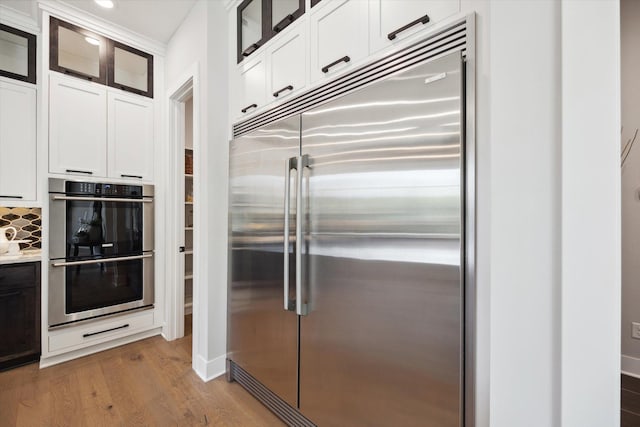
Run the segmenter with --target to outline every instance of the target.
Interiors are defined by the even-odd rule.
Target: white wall
[[[490,282],[477,284],[481,291],[490,286],[491,325],[490,342],[490,390],[491,396],[490,413],[492,426],[557,426],[559,404],[559,287],[560,153],[560,4],[553,1],[523,0],[515,2],[492,2],[490,10],[490,119],[491,139],[485,148],[490,156],[489,184],[491,189],[489,223],[481,220],[480,227],[489,225],[490,233],[490,258],[488,267],[490,271]]]
[[[477,225],[476,426],[616,426],[619,422],[619,352],[620,282],[618,165],[615,161],[618,148],[618,21],[617,1],[467,1],[462,0],[463,12],[477,12]]]
[[[621,269],[620,240],[621,236],[619,139],[620,135],[620,25],[619,2],[598,0],[584,1],[562,0],[562,223],[562,320],[562,419],[562,426],[615,426],[619,424],[620,397],[620,281]]]
[[[194,64],[198,63],[200,88],[193,101],[198,103],[200,114],[200,126],[193,136],[199,136],[200,151],[195,154],[195,172],[201,183],[201,194],[194,194],[196,204],[196,221],[199,235],[203,237],[194,249],[194,270],[198,281],[194,283],[194,352],[193,357],[195,370],[202,378],[209,379],[224,372],[226,353],[226,316],[227,198],[228,135],[227,130],[227,77],[226,70],[227,34],[226,12],[222,2],[200,0],[195,5],[185,20],[170,40],[167,51],[167,87],[171,88]]]
[[[640,377],[640,340],[631,338],[631,322],[640,322],[640,249],[640,183],[640,131],[633,147],[626,160],[622,173],[622,301],[622,370]],[[640,82],[637,78],[640,74],[640,17],[640,2],[633,0],[621,0],[621,54],[622,116],[622,145],[626,144],[640,127]]]

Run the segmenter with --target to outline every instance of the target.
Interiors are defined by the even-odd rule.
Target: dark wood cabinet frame
[[[24,304],[14,308],[23,312],[17,313],[12,318],[20,318],[20,313],[25,323],[17,324],[0,324],[0,334],[5,340],[4,344],[14,342],[21,342],[21,345],[16,348],[6,344],[0,357],[0,371],[38,361],[41,354],[41,327],[40,323],[41,307],[40,277],[41,262],[30,262],[32,263],[0,265],[0,293],[0,298],[21,297]]]
[[[237,62],[240,63],[244,58],[249,56],[259,49],[263,45],[272,38],[305,13],[305,0],[299,0],[299,5],[298,9],[294,11],[279,22],[272,22],[272,0],[244,0],[237,8]],[[259,1],[262,5],[262,18],[261,39],[245,50],[242,49],[242,13],[253,1]]]
[[[106,84],[107,78],[107,45],[108,39],[78,26],[50,17],[50,62],[49,69],[101,84]],[[59,50],[58,37],[59,27],[63,27],[83,35],[100,41],[99,52],[99,77],[92,76],[73,69],[67,68],[59,65]]]
[[[34,84],[36,83],[36,47],[37,39],[36,35],[28,33],[12,27],[0,23],[0,30],[8,32],[27,39],[28,59],[27,76],[10,72],[9,71],[0,69],[0,76],[6,77]]]
[[[153,99],[153,55],[147,53],[136,49],[113,40],[109,40],[108,56],[107,85],[119,89],[148,97]],[[147,91],[145,91],[119,83],[115,81],[115,47],[129,52],[144,58],[147,60]]]
[[[153,55],[147,53],[113,40],[104,37],[85,29],[58,19],[51,16],[50,21],[50,69],[56,71],[66,74],[140,95],[152,98],[154,93],[153,76]],[[59,65],[58,27],[63,27],[83,35],[100,41],[99,56],[99,75],[98,77],[85,74],[77,70],[67,68]],[[119,83],[115,81],[115,49],[116,47],[147,59],[147,91],[145,91]],[[34,46],[34,80],[35,78],[35,44]]]
[[[321,1],[322,0],[311,0],[311,7],[313,7]]]

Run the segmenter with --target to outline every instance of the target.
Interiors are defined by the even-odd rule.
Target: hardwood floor
[[[640,379],[625,375],[621,375],[621,427],[640,427]]]
[[[34,364],[0,373],[0,426],[197,426],[201,425],[224,426],[282,426],[281,421],[236,383],[228,383],[222,376],[205,384],[191,369],[191,334],[179,340],[168,342],[158,336],[41,370]],[[191,332],[191,318],[185,320],[185,331]]]

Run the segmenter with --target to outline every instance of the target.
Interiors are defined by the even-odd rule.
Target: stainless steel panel
[[[300,358],[300,409],[305,416],[320,426],[415,426],[450,427],[462,425],[463,287],[463,192],[461,115],[463,80],[460,52],[455,53],[399,74],[303,114],[302,153],[310,156],[303,186],[304,232],[304,288],[308,314],[301,317]]]
[[[110,314],[114,314],[129,310],[150,306],[154,305],[154,262],[152,253],[146,253],[138,257],[125,257],[103,260],[95,260],[96,264],[97,263],[103,262],[114,262],[135,259],[143,259],[143,297],[141,300],[75,313],[66,314],[66,274],[68,274],[70,267],[66,267],[60,264],[80,265],[94,262],[94,260],[77,262],[62,263],[51,261],[49,267],[49,307],[48,312],[49,328],[57,326]]]
[[[297,407],[297,387],[298,319],[295,313],[283,308],[284,266],[284,238],[285,174],[290,158],[299,156],[300,117],[294,117],[271,125],[233,141],[230,148],[230,274],[228,312],[228,358],[238,365],[292,406]],[[293,259],[295,240],[292,228],[288,233],[289,278],[295,277],[295,263]],[[291,172],[289,184],[291,188],[290,217],[291,223],[295,224],[296,185]],[[289,300],[295,300],[295,295],[288,295]]]
[[[50,259],[61,259],[66,257],[67,250],[66,245],[66,200],[101,200],[101,198],[93,197],[86,197],[64,196],[65,188],[65,183],[70,180],[53,178],[49,178],[49,205],[50,209],[49,220],[49,237],[50,241],[49,250],[49,255]],[[142,250],[145,252],[154,250],[155,234],[155,216],[153,199],[154,193],[154,185],[142,185],[144,199],[132,199],[132,200],[117,198],[118,199],[110,198],[109,201],[124,202],[138,201],[142,203],[143,227],[143,235]],[[80,183],[85,181],[77,180]]]

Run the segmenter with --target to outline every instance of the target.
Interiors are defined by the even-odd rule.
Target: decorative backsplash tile
[[[16,228],[17,232],[16,240],[31,240],[31,243],[20,243],[21,249],[33,248],[36,249],[41,249],[41,237],[42,233],[41,220],[41,208],[22,208],[0,207],[0,227],[5,227],[10,226]]]

